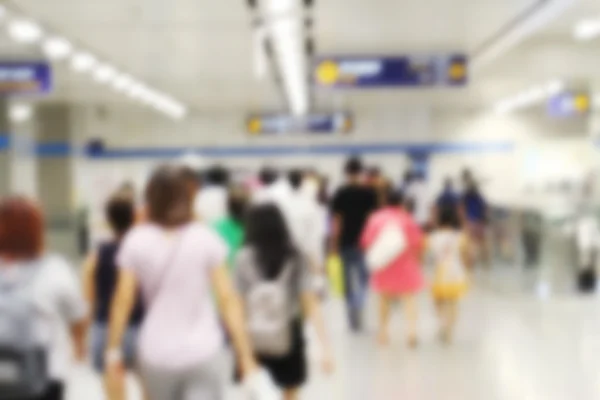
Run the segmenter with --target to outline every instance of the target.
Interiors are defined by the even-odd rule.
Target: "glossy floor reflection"
[[[388,349],[381,349],[376,345],[374,331],[376,319],[375,303],[371,305],[368,320],[369,332],[359,336],[346,334],[341,302],[332,301],[326,310],[337,357],[337,371],[332,377],[322,377],[317,368],[303,394],[303,399],[388,400],[576,400],[600,399],[600,302],[595,298],[580,299],[572,295],[541,302],[531,296],[513,294],[509,296],[495,291],[479,289],[472,292],[465,300],[455,343],[447,348],[436,341],[436,326],[431,301],[425,294],[421,298],[421,344],[417,350],[408,350],[404,344],[401,315],[398,310],[394,323],[394,342]],[[68,400],[101,400],[99,381],[85,368],[77,368],[73,374]],[[242,399],[241,394],[232,387],[229,399]],[[139,399],[133,383],[131,399]]]

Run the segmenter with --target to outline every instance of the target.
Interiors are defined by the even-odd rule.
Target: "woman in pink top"
[[[403,196],[397,192],[389,192],[385,206],[378,211],[371,215],[363,232],[361,243],[364,249],[368,249],[376,240],[383,230],[391,224],[396,224],[404,234],[407,244],[406,250],[385,268],[373,273],[371,280],[374,290],[380,295],[380,316],[379,335],[378,339],[381,345],[386,345],[390,342],[388,329],[389,325],[391,302],[401,298],[408,323],[408,342],[410,347],[414,347],[418,344],[417,337],[417,309],[415,296],[423,287],[424,281],[421,269],[421,258],[424,246],[424,238],[421,229],[410,214],[403,207]]]
[[[146,190],[147,220],[138,225],[125,236],[117,257],[117,264],[120,268],[117,287],[111,310],[106,366],[107,382],[120,382],[123,369],[123,357],[120,350],[123,336],[133,307],[137,286],[141,290],[145,313],[138,344],[138,362],[145,389],[150,400],[180,400],[192,398],[218,400],[223,398],[224,371],[222,367],[224,340],[218,312],[226,323],[244,376],[254,375],[257,365],[246,333],[241,303],[230,280],[226,267],[227,246],[209,227],[193,219],[192,200],[182,170],[171,167],[161,167],[153,174]]]

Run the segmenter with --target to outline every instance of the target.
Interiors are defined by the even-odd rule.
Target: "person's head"
[[[173,227],[184,224],[191,221],[193,217],[192,204],[193,197],[190,194],[186,179],[180,167],[165,165],[156,169],[152,175],[147,185],[145,194],[147,209],[147,217],[149,221],[165,227]]]
[[[404,208],[405,206],[405,199],[403,194],[402,191],[389,188],[390,189],[385,192],[385,202],[386,206],[393,207]]]
[[[18,261],[26,261],[33,260],[39,257],[44,250],[44,220],[41,210],[37,204],[21,196],[11,196],[0,200],[0,258]]]
[[[451,178],[447,177],[444,181],[444,191],[447,192],[451,192],[455,189],[454,188],[453,182]]]
[[[132,199],[130,200],[134,201],[136,196],[135,187],[133,183],[128,181],[128,182],[123,183],[117,190],[115,194],[117,196]]]
[[[460,229],[460,219],[458,210],[456,206],[449,205],[441,207],[438,211],[437,222],[438,228],[447,229],[451,229],[455,230]]]
[[[344,170],[347,178],[353,181],[359,180],[364,170],[363,164],[359,157],[351,157],[346,163]]]
[[[411,183],[414,179],[414,175],[413,171],[409,169],[410,170],[406,170],[403,175],[403,181],[406,185],[407,184]]]
[[[229,182],[229,171],[223,167],[218,165],[216,165],[206,170],[205,180],[206,184],[214,186],[227,186]]]
[[[288,180],[290,185],[294,191],[298,191],[301,187],[304,180],[304,176],[305,176],[302,170],[298,169],[292,169],[288,174]]]
[[[239,223],[243,223],[245,220],[248,203],[248,197],[246,191],[239,187],[233,187],[229,189],[228,200],[228,215]]]
[[[294,251],[292,240],[283,215],[280,210],[276,205],[270,203],[252,207],[249,211],[246,220],[246,245],[254,250],[259,264],[265,277],[271,279],[277,276],[283,267],[287,259]]]
[[[200,187],[201,183],[200,175],[194,170],[190,167],[186,166],[181,167],[181,172],[186,182],[186,185],[191,195],[194,196]]]
[[[278,178],[278,173],[274,168],[268,167],[263,167],[259,173],[259,180],[262,185],[267,186],[268,186],[276,182]]]
[[[123,237],[127,231],[131,228],[135,221],[135,209],[132,201],[123,197],[112,197],[106,205],[105,212],[106,218],[113,232],[113,234],[119,238]]]
[[[367,181],[369,185],[375,186],[379,184],[382,177],[381,171],[379,167],[375,166],[374,166],[367,168]]]

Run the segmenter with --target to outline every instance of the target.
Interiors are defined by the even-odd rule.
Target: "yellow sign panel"
[[[316,74],[317,80],[324,85],[332,85],[338,82],[340,75],[340,71],[339,67],[337,63],[332,61],[324,61],[317,66]]]

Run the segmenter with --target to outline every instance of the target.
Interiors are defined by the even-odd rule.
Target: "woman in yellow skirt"
[[[458,210],[454,207],[446,207],[438,210],[437,228],[430,235],[428,241],[428,250],[432,257],[435,267],[435,272],[432,289],[433,295],[440,320],[440,339],[445,343],[450,343],[458,315],[458,303],[467,291],[468,285],[468,270],[471,264],[470,248],[468,235],[461,231]]]

